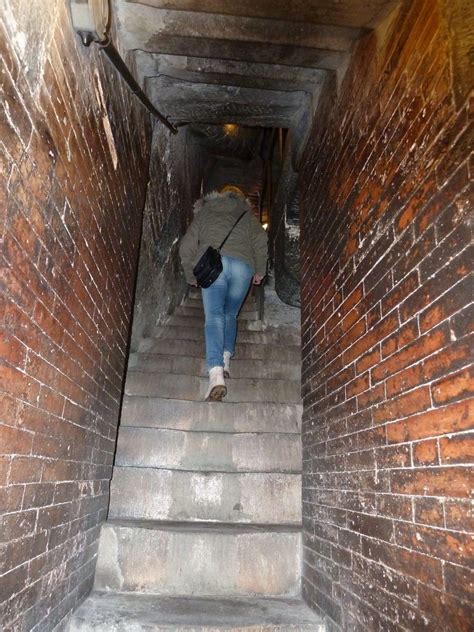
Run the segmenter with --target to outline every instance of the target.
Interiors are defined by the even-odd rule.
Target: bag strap
[[[217,250],[221,251],[220,250],[223,246],[227,240],[234,229],[240,221],[245,214],[246,214],[247,210],[245,210],[239,217],[235,222],[230,230],[220,245]]]

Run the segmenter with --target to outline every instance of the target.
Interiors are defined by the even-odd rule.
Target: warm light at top
[[[223,128],[225,133],[228,135],[234,135],[236,134],[238,129],[238,125],[234,124],[224,124]]]

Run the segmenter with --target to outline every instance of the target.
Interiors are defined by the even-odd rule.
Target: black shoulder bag
[[[247,211],[244,211],[235,222],[223,241],[217,249],[209,246],[196,264],[193,269],[193,273],[197,280],[199,286],[203,288],[208,288],[219,276],[223,269],[220,251],[223,246],[236,226]]]

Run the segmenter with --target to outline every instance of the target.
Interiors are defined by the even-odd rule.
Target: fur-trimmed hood
[[[219,192],[214,191],[199,199],[193,207],[194,217],[181,241],[180,248],[180,255],[186,278],[189,284],[195,283],[193,268],[208,246],[220,248],[223,241],[222,254],[237,259],[246,263],[257,273],[262,276],[266,275],[267,253],[267,235],[255,216],[247,199],[232,191]],[[237,222],[240,216],[241,221]]]
[[[207,202],[211,202],[217,200],[234,200],[238,202],[244,202],[250,204],[248,199],[237,194],[231,191],[228,191],[221,193],[218,191],[213,191],[198,199],[195,203],[193,207],[193,214],[195,215],[200,212]]]

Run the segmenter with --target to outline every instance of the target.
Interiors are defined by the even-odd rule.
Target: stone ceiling
[[[339,79],[343,76],[355,41],[370,28],[374,28],[398,4],[396,0],[112,0],[118,21],[118,39],[123,52],[134,54],[138,78],[157,107],[175,123],[219,124],[232,123],[270,127],[292,127],[301,136],[309,123],[328,73],[336,73]]]

